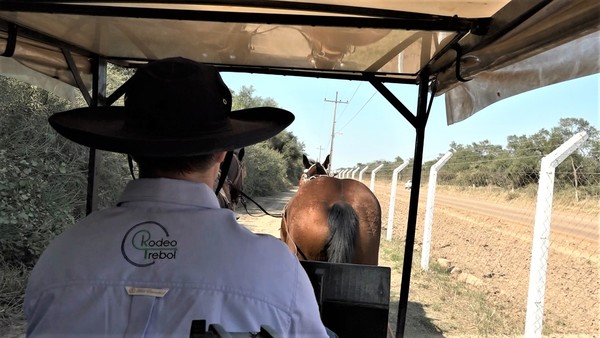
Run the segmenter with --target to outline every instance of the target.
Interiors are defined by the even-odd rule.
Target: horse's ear
[[[240,148],[237,155],[238,156],[238,160],[241,162],[242,161],[245,154],[245,148]]]
[[[305,154],[303,154],[303,164],[306,170],[307,169],[311,167],[311,164],[309,160]]]
[[[330,156],[331,155],[327,155],[326,159],[325,160],[322,165],[324,165],[322,166],[326,169],[328,169]]]

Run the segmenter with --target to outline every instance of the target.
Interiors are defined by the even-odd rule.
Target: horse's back
[[[297,193],[290,201],[286,210],[287,219],[290,235],[294,236],[295,241],[307,241],[316,247],[322,247],[326,244],[329,230],[328,217],[334,205],[350,205],[354,211],[358,220],[357,238],[355,242],[355,251],[353,263],[377,265],[378,259],[381,223],[381,207],[376,197],[368,187],[361,182],[351,179],[342,179],[326,176],[320,176],[307,181],[300,187]]]

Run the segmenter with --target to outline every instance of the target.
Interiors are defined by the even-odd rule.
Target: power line
[[[336,116],[337,103],[343,103],[347,105],[348,101],[344,101],[338,100],[338,93],[336,90],[336,95],[335,100],[329,100],[325,98],[324,101],[326,102],[330,102],[334,103],[333,118],[332,132],[331,135],[330,148],[329,157],[330,155],[328,169],[328,174],[331,174],[331,171],[333,167],[332,162],[333,164],[333,148],[335,132]]]
[[[354,115],[340,130],[341,131],[359,114],[365,107],[370,101],[374,96],[376,93],[375,91],[371,96],[364,104]]]
[[[352,102],[352,100],[356,94],[358,90],[362,84],[360,81],[357,87],[351,97],[348,101],[348,103]],[[341,113],[340,115],[340,119],[342,117],[349,106],[348,104]]]

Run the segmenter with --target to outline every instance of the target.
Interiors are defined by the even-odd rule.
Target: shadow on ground
[[[422,338],[436,338],[445,337],[443,333],[427,316],[423,304],[408,301],[408,305],[404,333],[404,337],[413,338],[413,337]],[[395,297],[390,300],[389,328],[388,333],[388,337],[395,337],[398,312],[399,299]]]

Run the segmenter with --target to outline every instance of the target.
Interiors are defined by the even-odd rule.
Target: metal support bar
[[[98,186],[99,167],[101,160],[101,154],[93,148],[89,148],[88,173],[88,182],[86,200],[86,214],[90,214],[92,211],[97,210],[98,198],[97,190]],[[94,59],[92,63],[93,75],[93,86],[91,102],[91,107],[105,106],[106,100],[106,88],[107,66],[106,61],[97,56]]]
[[[456,17],[360,7],[294,2],[258,2],[246,7],[254,9],[242,12],[232,11],[217,11],[174,8],[122,7],[99,4],[79,4],[74,1],[59,3],[44,1],[26,1],[4,0],[3,5],[4,10],[14,11],[62,14],[164,19],[217,22],[244,23],[259,23],[297,25],[308,25],[330,27],[401,29],[431,31],[450,31],[467,32],[476,27],[486,26],[486,20],[475,18],[462,18]],[[276,13],[270,13],[263,10],[277,6],[283,9],[288,9],[304,11],[308,13],[316,12],[335,13],[330,15],[294,14],[280,15]],[[238,7],[243,4],[237,1],[230,4]],[[214,4],[224,5],[224,2],[219,1]],[[340,17],[339,13],[346,14]]]
[[[385,87],[381,81],[377,81],[372,79],[368,81],[387,99],[389,103],[393,105],[405,118],[413,127],[417,128],[417,120],[415,116],[387,87]],[[427,84],[424,85],[427,87]]]
[[[396,338],[404,337],[408,302],[409,290],[415,238],[419,197],[424,144],[425,134],[425,129],[429,114],[429,110],[427,106],[429,77],[428,69],[424,69],[420,75],[419,91],[417,109],[417,114],[414,125],[416,133],[413,165],[412,182],[413,189],[411,189],[408,215],[404,257],[400,291],[398,317],[397,316]]]
[[[16,45],[17,35],[18,26],[12,23],[8,23],[8,36],[7,41],[4,52],[0,55],[6,57],[12,57],[14,54],[15,49]]]
[[[92,98],[89,93],[82,79],[78,69],[74,60],[69,50],[62,48],[61,47],[61,51],[77,85],[83,96],[88,106],[92,106],[93,102]],[[96,76],[96,74],[93,75]]]

